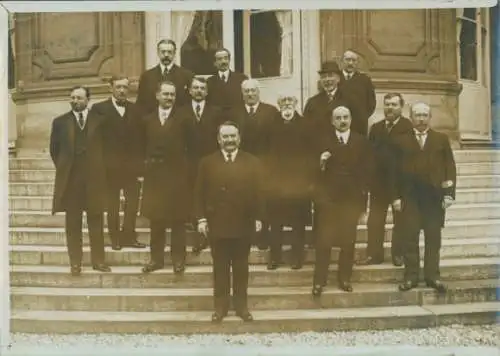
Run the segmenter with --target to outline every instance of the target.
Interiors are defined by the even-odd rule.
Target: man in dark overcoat
[[[370,77],[366,74],[359,71],[359,59],[357,54],[353,50],[349,50],[344,53],[342,60],[343,74],[339,87],[344,95],[345,99],[349,100],[356,109],[355,115],[353,114],[353,121],[351,126],[352,130],[364,135],[368,134],[368,125],[370,116],[374,113],[376,106],[376,98],[374,85]]]
[[[78,86],[71,89],[70,100],[71,110],[53,120],[50,138],[50,155],[56,169],[55,185],[54,189],[52,213],[65,212],[65,228],[70,265],[72,274],[77,275],[81,274],[82,256],[82,214],[86,212],[91,250],[91,261],[93,269],[102,272],[112,271],[105,263],[103,227],[103,213],[106,208],[106,176],[103,149],[103,118],[93,111],[89,111],[88,104],[90,96],[88,88]]]
[[[157,87],[161,81],[168,81],[174,83],[176,90],[176,106],[182,106],[190,101],[189,90],[189,86],[194,75],[193,72],[175,64],[174,60],[177,49],[176,43],[169,39],[161,39],[157,45],[157,51],[160,63],[154,67],[149,69],[141,74],[139,80],[136,103],[140,112],[142,117],[156,111],[158,107],[156,96]]]
[[[338,285],[340,289],[348,292],[352,292],[351,278],[353,267],[358,222],[361,216],[365,212],[371,172],[371,159],[370,148],[367,138],[351,130],[350,131],[351,115],[346,107],[340,106],[332,112],[332,126],[321,139],[324,150],[320,157],[320,170],[315,189],[315,197],[317,233],[313,288],[313,296],[318,297],[322,294],[323,288],[327,283],[328,268],[330,261],[331,248],[336,247],[340,248],[338,264]]]
[[[110,238],[113,250],[120,250],[123,246],[127,247],[144,248],[144,244],[138,242],[135,229],[140,195],[140,185],[139,178],[143,176],[143,145],[141,133],[142,127],[141,119],[134,103],[128,100],[129,86],[129,80],[127,76],[120,75],[110,78],[110,85],[112,96],[108,99],[93,105],[93,109],[104,118],[104,148],[108,187],[108,202],[107,221]],[[120,229],[120,193],[122,189],[125,200],[124,209],[123,227]]]
[[[144,273],[149,273],[164,267],[165,232],[167,227],[171,227],[171,254],[174,272],[178,274],[183,272],[185,268],[186,246],[185,224],[188,218],[190,204],[189,200],[188,164],[187,155],[186,132],[182,117],[177,114],[175,104],[176,93],[174,82],[161,82],[158,87],[157,98],[159,105],[157,110],[144,118],[145,165],[141,214],[149,219],[151,232],[151,262],[142,268]]]
[[[425,242],[424,253],[424,279],[427,286],[435,289],[439,292],[446,292],[446,286],[440,279],[439,263],[440,259],[441,237],[441,230],[444,225],[446,209],[451,206],[455,198],[456,176],[456,165],[448,137],[444,134],[429,128],[432,115],[429,105],[422,103],[415,103],[410,109],[410,116],[414,129],[409,133],[397,138],[396,146],[397,150],[396,185],[394,192],[393,209],[402,212],[402,220],[405,227],[404,246],[404,262],[405,266],[404,281],[398,288],[402,291],[407,291],[417,286],[419,281],[420,259],[419,238],[420,230],[424,231]]]
[[[317,166],[317,155],[314,155],[313,146],[313,138],[309,121],[296,112],[297,99],[294,95],[283,94],[278,97],[278,105],[280,112],[272,122],[269,132],[269,138],[270,146],[265,165],[268,183],[266,191],[268,206],[267,210],[271,228],[270,241],[270,252],[267,269],[274,270],[281,264],[283,227],[289,225],[292,229],[292,252],[291,265],[292,269],[301,269],[303,262],[306,225],[311,222],[311,197],[314,173]]]
[[[223,118],[221,109],[211,104],[206,101],[207,93],[207,83],[205,78],[193,78],[190,88],[190,93],[192,101],[179,109],[178,114],[182,119],[187,135],[187,154],[189,169],[189,182],[190,192],[194,191],[194,186],[199,163],[202,158],[218,150],[218,145],[217,138],[219,125],[223,123]],[[193,252],[197,254],[207,247],[205,243],[207,239],[201,239],[193,248]],[[196,226],[197,222],[195,220],[194,213],[192,210],[190,214],[190,219]],[[193,202],[193,198],[189,198],[188,202]]]
[[[230,117],[239,125],[241,137],[241,148],[245,151],[253,155],[262,160],[268,155],[270,145],[269,132],[271,124],[279,113],[275,106],[261,101],[259,85],[258,81],[254,79],[250,79],[243,81],[240,89],[243,95],[243,103],[233,109]],[[261,250],[265,250],[269,245],[269,221],[263,221],[261,230],[255,237],[255,242]],[[266,185],[265,180],[262,184]]]
[[[261,177],[261,165],[258,159],[250,154],[239,149],[240,138],[236,124],[228,122],[220,126],[218,139],[221,150],[203,158],[200,164],[195,191],[195,209],[198,220],[198,231],[208,238],[212,252],[214,283],[214,305],[215,311],[212,316],[212,322],[221,322],[228,312],[230,304],[231,276],[231,267],[232,273],[233,306],[237,315],[245,321],[252,321],[253,317],[247,307],[247,294],[249,274],[249,256],[252,236],[255,230],[260,228],[260,220],[265,213],[262,202]]]
[[[218,70],[207,80],[208,92],[207,101],[211,104],[218,107],[223,111],[225,118],[232,119],[230,116],[230,112],[232,108],[240,106],[243,104],[243,99],[241,89],[242,82],[249,78],[244,74],[229,69],[231,55],[228,49],[224,48],[220,48],[215,51],[215,66]]]
[[[369,138],[372,148],[375,167],[370,189],[370,201],[369,214],[367,224],[368,234],[367,257],[358,263],[362,265],[381,264],[384,260],[384,246],[385,227],[388,209],[392,202],[391,190],[395,183],[391,181],[395,153],[394,142],[395,138],[412,131],[413,127],[410,120],[402,116],[402,110],[404,106],[404,99],[400,93],[389,93],[384,96],[384,119],[374,124],[370,129]],[[402,237],[404,233],[404,229],[399,220],[399,215],[398,211],[393,211],[393,222],[391,251],[392,261],[395,266],[403,266],[403,254]]]

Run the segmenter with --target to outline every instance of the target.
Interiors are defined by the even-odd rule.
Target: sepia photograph
[[[249,355],[421,355],[494,356],[500,346],[499,303],[500,229],[500,56],[500,8],[496,1],[459,1],[459,5],[410,0],[379,7],[330,1],[292,2],[250,1],[59,2],[22,4],[2,3],[4,98],[5,225],[3,241],[1,355],[133,353],[138,354],[225,354],[231,349]]]

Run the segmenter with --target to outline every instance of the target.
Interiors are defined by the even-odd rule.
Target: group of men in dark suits
[[[108,228],[113,250],[123,246],[144,248],[137,240],[135,225],[142,181],[141,214],[149,219],[151,259],[141,270],[146,274],[163,268],[167,228],[171,229],[171,254],[174,272],[178,274],[185,270],[186,250],[186,224],[195,224],[201,240],[192,250],[197,253],[209,245],[213,256],[214,290],[214,322],[220,322],[227,314],[231,304],[230,291],[233,285],[233,308],[244,321],[254,320],[247,307],[248,261],[251,244],[257,244],[263,249],[270,247],[267,269],[274,270],[282,263],[282,239],[284,226],[292,227],[292,269],[300,269],[303,263],[306,225],[313,222],[316,256],[312,295],[319,297],[327,283],[331,247],[340,247],[338,286],[345,291],[352,291],[351,279],[358,222],[370,203],[367,256],[359,264],[382,264],[386,214],[391,204],[395,219],[392,255],[394,265],[405,265],[405,279],[399,289],[408,291],[418,283],[418,236],[421,229],[426,233],[425,278],[427,285],[441,291],[446,290],[439,278],[440,230],[444,222],[444,211],[453,201],[456,175],[452,152],[446,136],[429,128],[430,107],[421,103],[410,107],[411,120],[402,117],[404,101],[400,94],[392,93],[384,97],[384,119],[373,126],[368,136],[368,120],[375,110],[375,92],[370,78],[357,70],[358,56],[350,50],[344,54],[342,69],[334,62],[325,62],[319,72],[322,91],[307,101],[302,116],[297,111],[297,98],[289,94],[280,95],[276,106],[260,101],[258,81],[229,69],[230,52],[223,48],[216,51],[214,60],[217,72],[207,80],[175,64],[176,43],[170,40],[161,40],[157,46],[160,63],[141,75],[135,105],[127,99],[129,79],[121,75],[110,80],[111,98],[88,108],[89,90],[76,86],[71,92],[72,111],[54,119],[49,150],[57,170],[54,197],[54,212],[65,211],[68,249],[72,274],[81,273],[82,252],[81,213],[86,210],[91,245],[93,269],[106,272],[111,270],[104,262],[103,211],[108,212]],[[119,227],[120,190],[126,201],[123,228]]]

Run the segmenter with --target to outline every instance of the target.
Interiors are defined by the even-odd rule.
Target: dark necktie
[[[226,82],[226,78],[225,74],[221,74],[221,79],[225,84]]]
[[[255,114],[255,110],[253,106],[252,105],[249,109],[249,115],[252,116]]]
[[[420,148],[423,149],[425,144],[424,139],[425,134],[423,133],[417,133],[417,138]]]
[[[84,127],[85,121],[84,123],[83,113],[80,112],[78,115],[78,123],[81,129],[85,128]]]
[[[394,126],[394,122],[388,121],[386,125],[387,131],[390,132],[391,132],[391,131]]]
[[[199,104],[197,104],[195,108],[195,111],[197,119],[200,120],[201,118],[201,105]]]
[[[164,80],[167,78],[169,71],[167,67],[165,67],[165,68],[162,75]]]
[[[344,140],[342,136],[339,136],[339,140],[340,144],[343,144],[341,145],[345,144]]]
[[[233,162],[232,158],[232,154],[231,153],[227,153],[226,161],[227,163],[231,163]]]

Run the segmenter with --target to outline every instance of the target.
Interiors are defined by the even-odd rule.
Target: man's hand
[[[443,209],[447,209],[453,204],[454,200],[451,196],[444,196],[442,204]]]
[[[201,234],[206,237],[208,237],[208,225],[207,220],[203,219],[198,222],[197,231]]]
[[[144,181],[144,177],[140,176],[142,177],[137,177],[137,181],[139,182],[143,182]]]
[[[401,212],[402,208],[402,203],[401,199],[399,199],[395,200],[392,204],[392,208],[393,206],[394,211]]]
[[[262,222],[258,220],[257,220],[255,224],[255,228],[257,232],[260,232],[262,229]]]
[[[322,153],[320,157],[320,167],[323,172],[325,170],[326,162],[331,156],[332,156],[330,152],[326,151]]]

